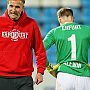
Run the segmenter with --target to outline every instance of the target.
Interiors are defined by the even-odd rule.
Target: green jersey
[[[87,66],[88,62],[88,51],[90,44],[90,27],[84,25],[80,25],[75,23],[68,23],[63,25],[53,29],[48,32],[48,33],[44,39],[44,46],[46,50],[50,48],[54,43],[55,45],[57,50],[56,51],[56,59],[57,57],[56,63],[60,63],[61,64],[59,68],[58,67],[58,71],[62,72],[76,75],[81,76],[90,76],[90,68]]]

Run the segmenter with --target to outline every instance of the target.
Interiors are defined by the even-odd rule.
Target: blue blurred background
[[[90,26],[90,0],[26,0],[25,8],[26,12],[28,15],[29,16],[33,18],[35,18],[35,19],[37,22],[40,28],[41,33],[43,38],[44,38],[48,31],[53,28],[57,27],[59,24],[58,22],[56,13],[59,8],[64,7],[64,6],[69,7],[73,9],[74,13],[75,22],[86,25]],[[56,59],[55,54],[56,56],[55,46],[53,46],[47,51],[47,55],[51,63],[55,63]],[[0,0],[0,15],[2,15],[6,9],[7,5],[7,0]],[[90,50],[89,51],[90,53]]]

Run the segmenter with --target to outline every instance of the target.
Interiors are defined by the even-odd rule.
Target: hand
[[[37,85],[41,83],[42,81],[43,83],[43,75],[41,73],[37,73],[35,78],[35,82],[33,82],[37,84]]]
[[[57,70],[60,65],[61,64],[57,64],[54,66],[49,63],[47,67],[48,72],[53,76],[56,78],[57,78]]]

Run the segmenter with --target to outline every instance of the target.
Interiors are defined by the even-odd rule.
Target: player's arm
[[[55,41],[54,36],[54,31],[52,30],[49,32],[48,32],[43,41],[44,43],[44,48],[47,50],[53,45]],[[50,66],[50,64],[48,60],[47,58],[46,67]]]
[[[54,34],[54,30],[51,30],[46,36],[43,41],[44,42],[44,46],[47,51],[55,42]],[[47,61],[46,66],[49,73],[56,78],[57,76],[57,68],[61,65],[58,64],[54,66],[50,64],[48,58]]]
[[[55,42],[54,33],[54,30],[50,30],[52,31],[48,32],[43,41],[44,43],[44,47],[47,51]]]

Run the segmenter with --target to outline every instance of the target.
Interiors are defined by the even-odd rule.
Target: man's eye
[[[15,6],[16,8],[20,8],[20,6]]]
[[[11,7],[13,7],[13,5],[8,5]]]

